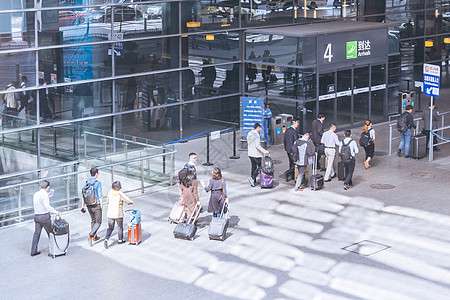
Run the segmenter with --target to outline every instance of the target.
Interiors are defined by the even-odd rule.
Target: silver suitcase
[[[50,233],[49,238],[49,253],[48,255],[53,258],[57,257],[55,256],[67,255],[67,250],[69,246],[69,233],[61,235],[55,235],[54,233]]]
[[[411,157],[417,159],[418,159],[422,158],[426,156],[427,145],[426,144],[426,136],[421,134],[420,135],[416,135],[412,137],[411,145],[412,149]]]
[[[228,208],[227,206],[227,211],[225,215],[224,216],[224,211],[225,203],[222,208],[222,209],[220,217],[213,217],[210,223],[208,234],[209,234],[209,239],[212,240],[217,240],[224,241],[226,237],[227,229],[229,225],[228,212]]]

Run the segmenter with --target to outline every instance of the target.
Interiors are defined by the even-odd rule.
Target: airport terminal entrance
[[[246,93],[250,96],[264,96],[269,103],[274,114],[283,113],[291,114],[300,118],[302,131],[310,130],[310,125],[318,113],[326,114],[325,126],[333,121],[340,129],[358,126],[368,118],[375,122],[386,120],[388,101],[397,101],[397,97],[389,100],[387,96],[388,60],[388,32],[385,24],[365,22],[340,21],[256,30],[248,30],[246,42]],[[264,42],[256,42],[255,36]],[[258,74],[262,74],[259,81]]]

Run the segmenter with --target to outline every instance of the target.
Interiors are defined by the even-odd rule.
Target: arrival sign
[[[424,64],[423,69],[423,93],[426,95],[434,97],[439,97],[440,79],[440,66],[428,64]]]

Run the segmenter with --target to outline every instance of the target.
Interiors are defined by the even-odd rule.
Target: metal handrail
[[[120,165],[136,162],[145,160],[158,157],[174,154],[178,151],[174,150],[173,150],[168,152],[152,155],[146,156],[134,159],[124,161],[116,163],[100,166],[96,167],[99,169],[102,169],[114,167]],[[48,180],[53,179],[70,176],[71,175],[76,175],[89,172],[91,170],[83,170],[81,171],[71,172],[63,174],[51,176],[52,177],[46,177],[45,179]],[[7,189],[21,186],[25,184],[29,184],[38,183],[44,179],[37,179],[37,180],[28,181],[24,183],[19,183],[17,184],[0,187],[0,191],[3,190]]]
[[[89,132],[85,131],[84,134],[91,135],[118,141],[124,142],[128,142],[133,144],[134,145],[138,145],[146,147],[150,147],[158,149],[166,150],[168,149],[163,146],[160,146],[142,143],[140,142],[134,142],[129,140],[116,137],[113,137],[105,135]]]
[[[74,161],[66,163],[60,165],[54,166],[45,167],[27,171],[17,172],[0,175],[0,180],[5,179],[11,177],[15,177],[30,174],[32,174],[48,170],[59,167],[63,167],[72,165],[79,164],[79,161]]]

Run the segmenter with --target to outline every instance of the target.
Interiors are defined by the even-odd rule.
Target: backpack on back
[[[292,159],[294,163],[298,161],[299,157],[299,154],[298,149],[295,141],[293,145],[291,148],[290,153],[292,157]]]
[[[402,113],[397,120],[397,126],[396,126],[398,131],[403,133],[407,131],[408,129],[407,119],[407,115],[406,113]]]
[[[372,141],[370,137],[370,130],[372,129],[370,129],[367,131],[362,132],[359,139],[360,145],[360,146],[365,147],[369,145],[370,145],[371,141]]]
[[[94,190],[94,186],[97,181],[97,180],[93,183],[91,184],[87,181],[85,185],[82,189],[82,196],[84,200],[85,205],[95,205],[96,203],[95,195]]]
[[[340,153],[339,152],[342,162],[346,163],[350,163],[351,162],[353,157],[352,157],[351,153],[350,144],[353,140],[351,139],[346,145],[342,140],[342,144],[341,148]]]
[[[274,167],[272,158],[269,156],[264,156],[262,159],[262,166],[261,168],[263,173],[268,174],[272,174],[274,171]]]

